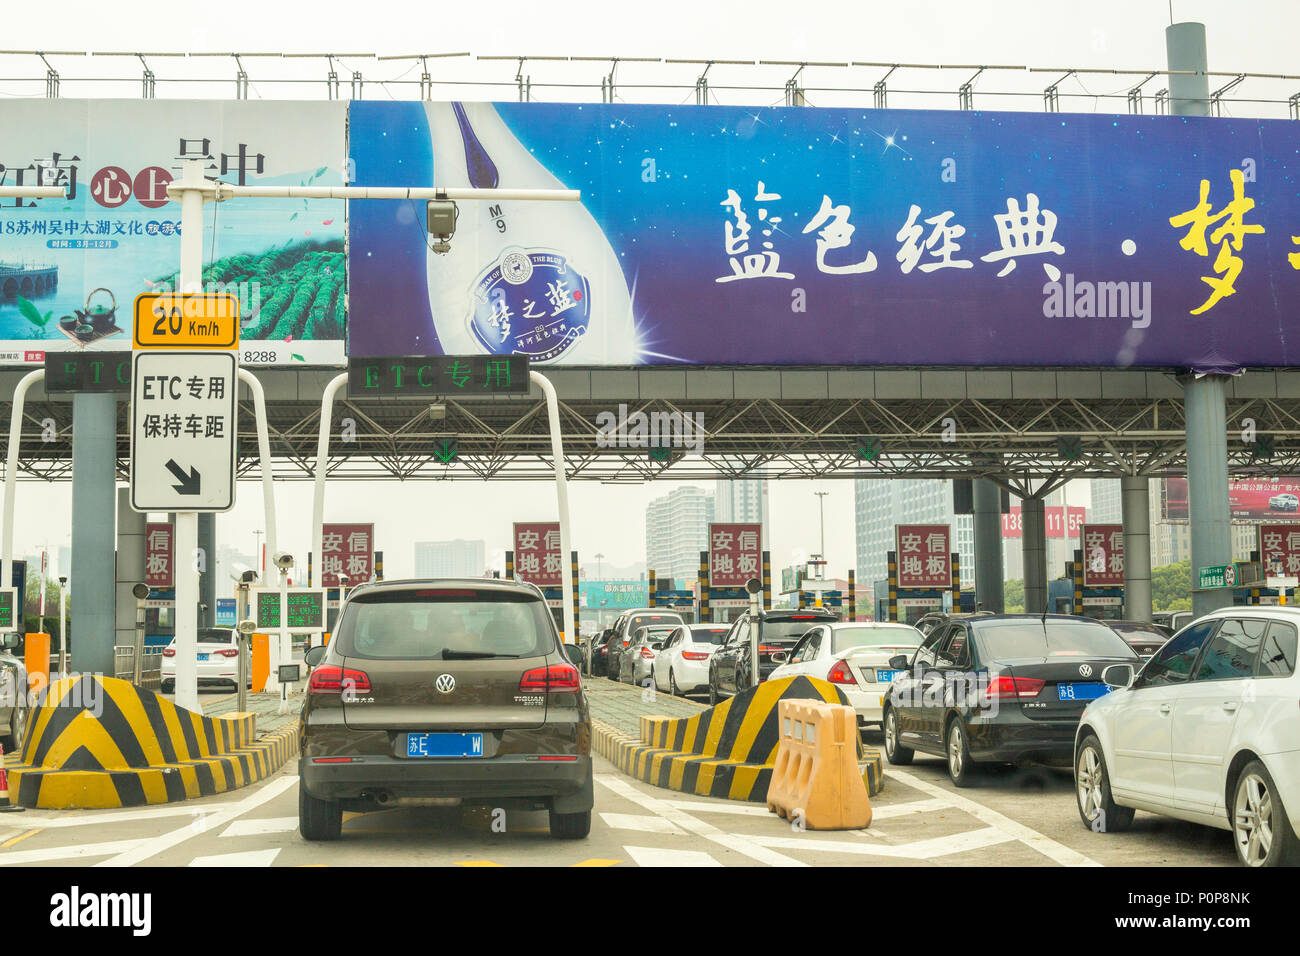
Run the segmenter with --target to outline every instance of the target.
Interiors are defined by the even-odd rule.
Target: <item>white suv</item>
[[[1103,670],[1103,679],[1118,688],[1091,703],[1082,715],[1074,746],[1077,802],[1084,824],[1099,832],[1127,829],[1137,809],[1231,830],[1240,862],[1255,867],[1300,862],[1300,847],[1292,820],[1300,818],[1300,678],[1296,673],[1297,635],[1300,630],[1300,608],[1243,606],[1216,610],[1183,628],[1129,680],[1128,664],[1113,665]]]

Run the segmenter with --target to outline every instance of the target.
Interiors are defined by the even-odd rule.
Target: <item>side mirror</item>
[[[772,662],[779,664],[784,664],[788,658],[788,653],[785,651],[780,651],[771,655]]]
[[[327,646],[323,645],[312,647],[304,656],[305,663],[310,667],[314,667],[318,665],[324,657],[327,651]]]
[[[1111,688],[1125,688],[1131,685],[1135,676],[1135,670],[1132,664],[1120,663],[1110,665],[1104,668],[1101,674],[1102,681]]]
[[[581,668],[585,660],[585,655],[581,646],[574,644],[564,644],[563,646],[565,655],[569,662],[578,667]]]
[[[662,642],[658,642],[651,645],[652,650],[658,651],[662,650],[664,646]]]
[[[18,648],[21,642],[21,637],[18,632],[6,632],[3,636],[3,646],[10,650]]]
[[[889,668],[895,670],[900,670],[907,669],[909,665],[909,658],[905,655],[897,655],[889,659],[888,664]]]

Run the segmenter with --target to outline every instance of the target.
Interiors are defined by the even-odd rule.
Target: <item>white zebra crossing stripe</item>
[[[681,829],[668,820],[658,816],[650,815],[641,815],[606,812],[600,812],[600,816],[609,827],[619,829],[625,829],[656,833],[677,834],[682,833]]]
[[[647,867],[722,867],[721,863],[707,853],[700,851],[678,850],[630,846],[625,846],[624,850],[631,856],[638,866]]]
[[[252,836],[297,831],[299,821],[297,817],[280,817],[248,820],[236,820],[219,835],[223,837],[231,837]]]
[[[195,858],[188,865],[192,867],[267,867],[271,866],[279,852],[279,848],[258,850],[204,856]]]

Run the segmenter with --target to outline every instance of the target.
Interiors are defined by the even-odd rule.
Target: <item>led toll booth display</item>
[[[94,393],[117,392],[129,393],[131,389],[131,352],[107,353],[78,353],[62,351],[45,353],[45,376],[44,386],[47,393]]]
[[[326,603],[324,591],[319,589],[303,590],[288,590],[285,594],[287,609],[282,625],[281,593],[277,590],[268,590],[257,591],[255,602],[255,621],[259,631],[279,630],[282,626],[294,631],[323,631],[325,627]]]
[[[350,357],[348,369],[348,395],[352,397],[395,396],[434,396],[527,394],[530,387],[528,356],[523,355],[474,355],[466,356]]]
[[[15,608],[17,604],[17,589],[12,587],[0,588],[0,632],[9,632],[18,630],[19,626],[15,619]]]

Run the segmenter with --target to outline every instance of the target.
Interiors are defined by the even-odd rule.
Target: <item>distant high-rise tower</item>
[[[895,525],[915,523],[947,524],[951,526],[952,540],[961,561],[960,572],[963,589],[973,589],[975,563],[972,515],[955,515],[951,481],[939,479],[857,479],[855,483],[857,578],[859,588],[871,588],[871,582],[887,578],[887,553],[895,548]]]
[[[448,541],[426,542],[414,542],[414,577],[421,578],[464,577],[481,577],[486,569],[484,541],[457,539]]]
[[[768,483],[766,479],[755,478],[751,479],[718,479],[715,488],[715,516],[713,520],[717,522],[760,523],[762,527],[764,549],[770,548],[769,529],[769,508]]]
[[[671,577],[682,587],[687,587],[697,576],[700,552],[707,549],[708,524],[714,520],[715,508],[714,496],[697,487],[686,485],[650,502],[646,510],[646,554],[647,568],[655,571],[659,579]]]

